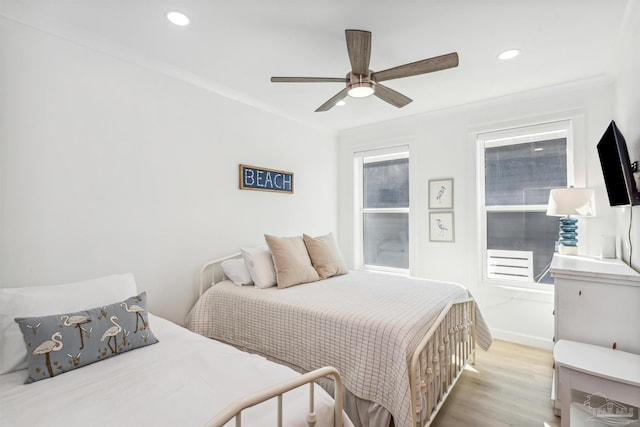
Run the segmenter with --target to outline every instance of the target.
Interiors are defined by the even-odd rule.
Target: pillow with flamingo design
[[[28,359],[28,377],[25,384],[53,377],[62,373],[141,347],[159,342],[149,327],[148,314],[146,310],[146,291],[121,302],[76,312],[45,316],[16,318],[26,344]]]

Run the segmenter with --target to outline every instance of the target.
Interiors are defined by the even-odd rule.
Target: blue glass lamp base
[[[578,255],[577,222],[577,218],[560,218],[559,235],[559,246],[558,250],[560,254],[573,255]]]

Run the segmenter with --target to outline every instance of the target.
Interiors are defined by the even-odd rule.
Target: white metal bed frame
[[[255,393],[233,403],[226,408],[206,424],[205,427],[220,427],[235,417],[235,427],[241,427],[242,423],[242,411],[246,409],[273,398],[277,398],[277,427],[283,427],[283,394],[289,391],[309,383],[309,412],[307,416],[307,425],[311,427],[315,426],[317,420],[314,405],[314,382],[320,378],[330,376],[335,381],[334,410],[334,427],[342,427],[343,423],[343,389],[342,380],[338,371],[333,367],[323,367]]]
[[[472,297],[448,303],[413,353],[409,366],[413,421],[416,427],[428,427],[432,423],[453,387],[460,377],[468,363],[475,364],[476,340],[475,332],[476,318],[476,306]],[[199,279],[199,296],[204,293],[205,277],[209,276],[209,285],[213,286],[226,278],[220,264],[225,260],[242,257],[240,253],[234,254],[207,262],[200,270]]]

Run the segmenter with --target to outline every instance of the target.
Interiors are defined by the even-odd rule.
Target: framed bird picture
[[[429,209],[453,209],[453,178],[446,178],[442,179],[435,179],[429,180]]]
[[[451,211],[447,212],[429,212],[429,240],[433,242],[454,242],[454,212]]]

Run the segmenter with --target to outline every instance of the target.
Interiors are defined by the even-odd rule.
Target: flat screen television
[[[633,174],[635,167],[631,164],[625,139],[613,120],[612,120],[597,145],[598,152],[603,173],[606,188],[609,200],[611,206],[640,205],[640,194],[637,189]]]

